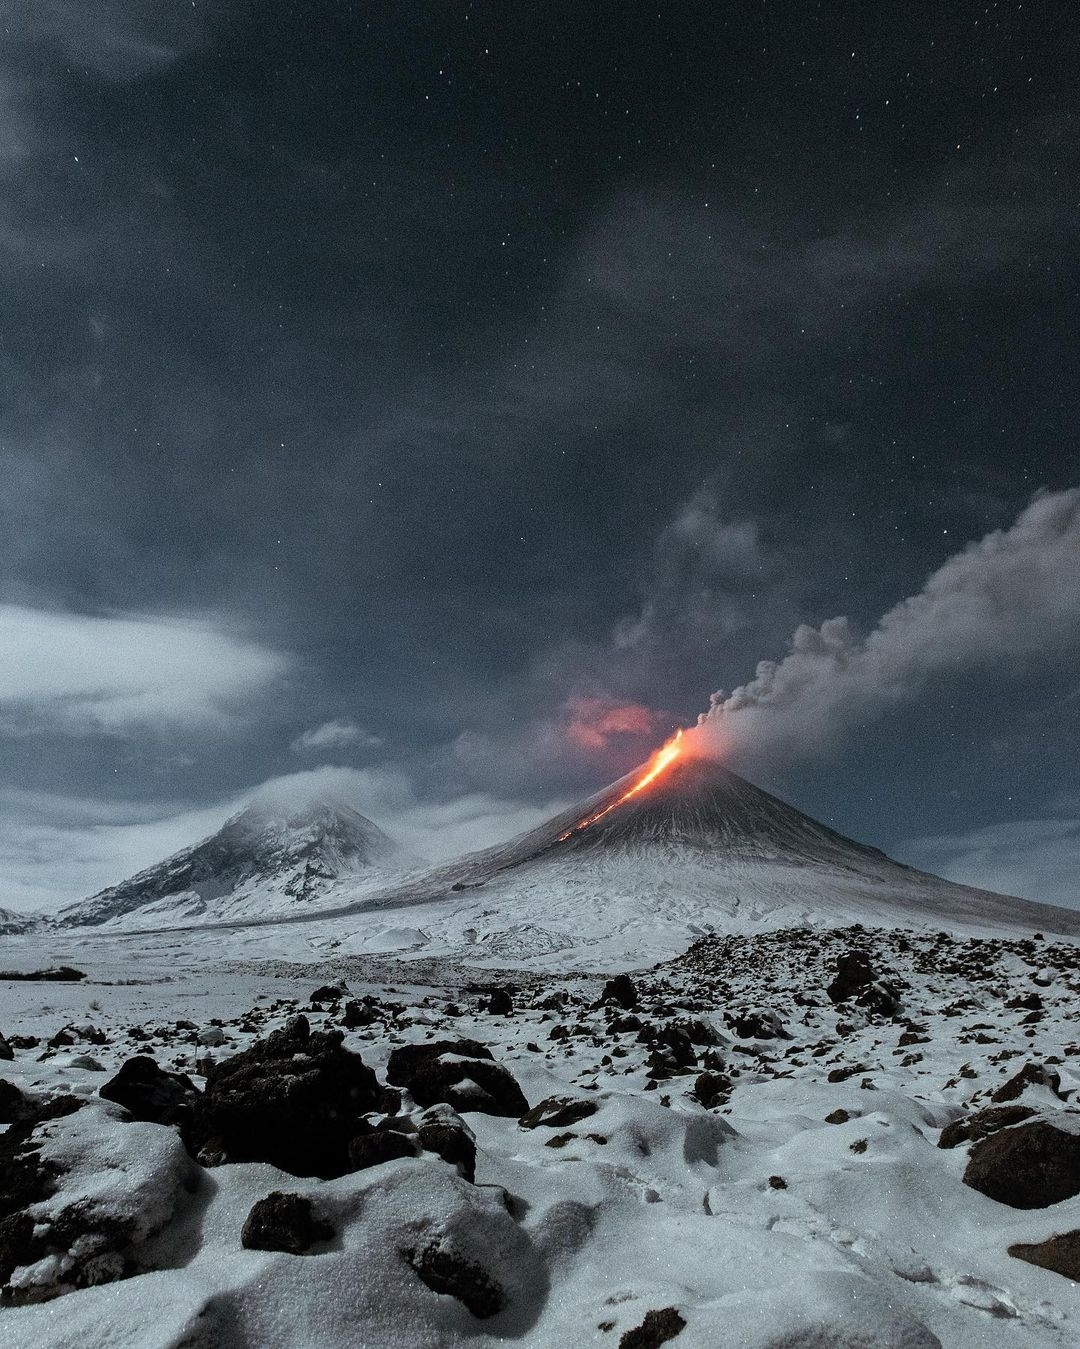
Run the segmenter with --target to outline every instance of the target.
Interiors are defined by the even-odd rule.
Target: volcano
[[[879,849],[846,838],[714,761],[682,752],[640,790],[648,764],[565,812],[508,842],[409,877],[403,884],[372,893],[337,913],[352,915],[352,932],[335,950],[466,956],[471,962],[599,969],[646,963],[679,953],[700,935],[793,927],[833,927],[857,923],[988,933],[1035,931],[1080,935],[1080,913],[966,887],[895,862]]]
[[[384,883],[407,858],[397,844],[369,819],[343,803],[321,797],[299,802],[258,801],[227,820],[219,832],[121,883],[60,911],[55,920],[61,927],[89,927],[118,922],[166,926],[193,921],[255,918],[285,914],[356,894],[357,888]]]

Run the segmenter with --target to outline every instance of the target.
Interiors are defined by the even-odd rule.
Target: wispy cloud
[[[21,0],[0,0],[0,21],[7,43],[57,47],[68,61],[105,79],[120,82],[132,80],[165,68],[205,40],[204,12],[194,4],[162,4],[154,0],[35,0],[31,5]]]
[[[225,725],[242,717],[242,704],[279,679],[291,666],[291,657],[229,631],[222,622],[209,618],[184,619],[147,615],[90,615],[0,604],[0,731],[13,736],[52,730],[78,735],[125,732],[139,727]]]
[[[898,843],[890,850],[900,859],[959,882],[1037,901],[1080,909],[1080,818],[1038,818],[1002,822],[965,832],[910,839]]]
[[[492,844],[531,828],[569,804],[561,798],[530,806],[477,790],[438,800],[425,799],[408,773],[396,768],[357,769],[325,766],[275,777],[202,806],[176,801],[145,802],[118,801],[0,789],[0,907],[48,912],[107,887],[216,832],[224,821],[253,801],[289,802],[298,806],[326,798],[352,806],[379,825],[415,857],[437,861]]]
[[[373,749],[382,746],[383,740],[349,719],[334,719],[308,729],[293,740],[290,746],[291,752],[298,754],[351,749]]]

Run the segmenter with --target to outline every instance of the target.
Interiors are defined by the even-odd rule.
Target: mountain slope
[[[623,801],[642,769],[526,834],[360,898],[340,914],[351,914],[351,932],[343,939],[335,929],[332,949],[358,952],[399,950],[418,955],[465,954],[471,960],[582,968],[638,964],[675,954],[704,932],[743,932],[787,926],[914,925],[970,931],[1013,932],[1033,929],[1080,936],[1080,913],[971,889],[896,863],[879,850],[846,838],[712,761],[684,755],[643,792]]]
[[[112,887],[60,911],[55,921],[62,927],[97,926],[106,923],[159,923],[163,926],[195,920],[251,918],[289,912],[321,902],[340,892],[345,881],[352,896],[359,886],[384,883],[405,858],[397,844],[371,821],[345,804],[319,799],[299,805],[253,804],[228,820],[217,834]]]

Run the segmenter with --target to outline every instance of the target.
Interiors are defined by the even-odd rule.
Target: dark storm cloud
[[[218,802],[319,752],[350,762],[393,759],[421,802],[494,791],[533,802],[592,787],[651,746],[625,732],[597,751],[573,736],[574,706],[648,707],[657,726],[693,718],[709,688],[737,685],[798,626],[842,611],[866,628],[968,539],[1009,524],[1037,486],[1068,486],[1076,359],[1065,340],[1076,153],[1053,89],[1067,63],[1058,35],[1015,15],[998,38],[941,27],[935,45],[904,15],[721,14],[711,5],[660,18],[607,7],[416,7],[407,13],[335,6],[8,5],[0,97],[10,114],[0,146],[2,599],[76,627],[88,616],[167,626],[195,613],[203,637],[280,663],[244,701],[241,733],[222,746],[195,716],[71,749],[54,717],[36,753],[7,766],[20,790],[73,779],[78,791]]]

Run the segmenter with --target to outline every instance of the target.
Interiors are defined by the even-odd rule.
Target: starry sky
[[[0,905],[47,908],[97,888],[197,837],[268,780],[337,791],[431,857],[502,838],[613,779],[708,709],[712,742],[735,768],[842,831],[948,875],[1048,900],[1080,903],[1080,484],[1075,16],[1067,5],[637,4],[188,0],[0,0]]]

